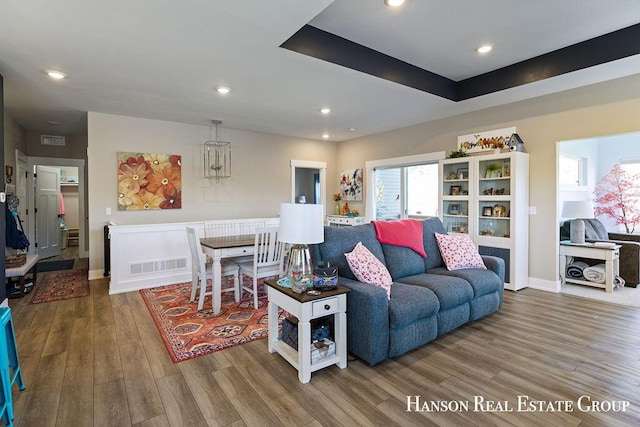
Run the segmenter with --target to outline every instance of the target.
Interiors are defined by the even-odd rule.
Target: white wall
[[[204,220],[261,217],[274,217],[278,215],[280,202],[289,202],[291,191],[291,178],[290,160],[324,161],[328,165],[327,176],[338,176],[335,168],[337,148],[335,143],[302,139],[269,134],[221,128],[221,137],[232,142],[232,178],[219,183],[202,178],[201,144],[208,139],[209,129],[208,124],[202,126],[89,112],[88,117],[88,144],[90,253],[89,268],[101,276],[103,267],[103,226],[110,221],[123,225],[183,222]],[[146,211],[118,211],[117,174],[117,152],[140,152],[178,154],[182,155],[182,209]],[[106,215],[106,208],[111,208],[112,215]],[[329,186],[329,192],[336,192]]]

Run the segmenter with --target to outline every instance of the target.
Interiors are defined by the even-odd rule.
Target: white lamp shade
[[[580,201],[564,201],[563,206],[562,214],[562,218],[594,218],[594,213],[593,204],[591,200],[582,200]]]
[[[324,241],[324,234],[323,205],[315,204],[302,204],[282,203],[280,209],[280,221],[278,239],[283,242],[294,244],[309,244],[320,243]]]

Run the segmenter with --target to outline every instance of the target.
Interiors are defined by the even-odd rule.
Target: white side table
[[[592,243],[576,244],[569,241],[560,241],[560,271],[562,283],[573,283],[596,287],[605,288],[607,292],[613,292],[613,287],[615,276],[619,271],[619,255],[620,245],[604,246],[598,246]],[[582,280],[566,277],[567,258],[576,257],[601,260],[605,261],[606,280],[605,284],[602,284],[590,281]]]
[[[305,293],[297,294],[290,289],[279,286],[274,279],[264,281],[268,286],[268,349],[270,353],[278,352],[285,359],[298,371],[299,381],[305,384],[309,382],[312,372],[334,364],[343,369],[347,367],[346,329],[346,295],[350,290],[340,284],[336,290],[322,291],[320,296],[311,296]],[[315,363],[311,364],[311,329],[310,320],[334,314],[334,325],[335,355],[327,357]],[[298,352],[279,338],[278,329],[278,311],[279,307],[298,318]]]

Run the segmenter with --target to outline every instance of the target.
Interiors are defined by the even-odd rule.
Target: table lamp
[[[563,205],[562,216],[564,218],[575,218],[571,220],[570,229],[570,240],[572,243],[583,244],[585,243],[585,227],[584,222],[581,218],[593,218],[593,206],[591,200],[584,200],[580,201],[564,201]]]
[[[320,243],[324,241],[323,214],[323,205],[313,204],[302,204],[282,203],[280,209],[280,221],[278,237],[280,241],[291,244],[286,271],[294,291],[298,293],[304,292],[308,286],[313,285],[313,267],[311,262],[308,244]]]

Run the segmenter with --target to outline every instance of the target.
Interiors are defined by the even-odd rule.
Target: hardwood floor
[[[371,367],[359,360],[350,361],[347,369],[341,370],[334,366],[314,373],[308,385],[299,384],[296,371],[280,356],[268,353],[266,340],[256,341],[174,365],[138,291],[109,296],[107,279],[91,281],[91,296],[58,302],[29,305],[30,296],[11,302],[26,390],[20,392],[14,387],[16,426],[252,426],[441,425],[598,426],[637,425],[640,418],[640,309],[602,303],[582,298],[527,289],[517,292],[505,292],[505,302],[501,311],[456,331],[406,355]],[[517,396],[526,396],[558,406],[557,401],[570,401],[573,411],[517,412]],[[579,410],[577,402],[583,395],[609,409],[612,401],[630,403],[624,412]],[[440,406],[440,411],[407,412],[407,396]],[[494,401],[494,409],[510,409],[514,411],[474,412],[476,399],[484,399],[483,408],[489,409],[488,401]],[[467,402],[468,410],[444,411]],[[496,407],[507,400],[509,407]]]

